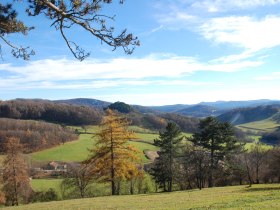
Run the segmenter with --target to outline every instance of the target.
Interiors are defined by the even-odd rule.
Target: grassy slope
[[[224,187],[208,189],[185,191],[169,193],[163,193],[140,195],[110,196],[85,199],[70,200],[45,203],[40,203],[23,206],[4,208],[8,210],[14,209],[23,210],[38,210],[36,209],[44,210],[48,209],[73,210],[85,210],[116,209],[120,210],[135,209],[133,210],[142,209],[146,209],[161,210],[165,209],[172,210],[178,209],[185,210],[190,209],[194,210],[203,209],[249,209],[261,209],[263,210],[280,209],[280,184],[275,184],[273,185],[255,185],[251,188],[247,188],[244,186]]]
[[[279,127],[280,125],[276,122],[268,118],[268,119],[263,120],[259,121],[257,121],[249,123],[241,124],[236,127],[238,127],[242,129],[247,129],[255,131],[260,131],[269,132],[273,131]]]
[[[37,152],[32,154],[32,160],[35,161],[80,161],[85,160],[88,156],[89,153],[87,149],[92,147],[94,143],[94,139],[93,139],[91,134],[81,134],[78,141],[69,142],[59,146],[49,149]]]
[[[92,134],[81,134],[78,141],[69,142],[54,148],[49,149],[37,152],[32,154],[32,160],[36,162],[37,161],[45,161],[43,162],[52,161],[66,161],[64,162],[71,161],[82,161],[87,158],[89,153],[88,150],[90,148],[94,145],[95,139]],[[136,132],[137,139],[133,142],[129,143],[133,145],[140,151],[140,157],[143,163],[150,162],[147,158],[144,153],[144,149],[145,150],[157,151],[157,147],[151,145],[156,137],[158,139],[158,134],[146,129],[139,128],[135,126],[131,128]],[[97,131],[98,127],[96,125],[91,127],[87,128],[87,132],[94,133]],[[253,143],[247,143],[245,148],[249,149]],[[192,135],[189,133],[182,133],[187,137]],[[271,146],[264,145],[265,149],[270,149]]]
[[[250,152],[252,148],[256,143],[254,142],[252,143],[246,143],[245,145],[245,149],[249,151]],[[261,148],[265,150],[268,150],[273,148],[273,146],[265,144],[261,144]]]
[[[37,152],[32,154],[32,160],[35,161],[66,161],[64,162],[71,161],[82,161],[87,158],[89,153],[88,149],[93,147],[96,138],[92,138],[93,134],[80,134],[79,140],[71,142],[66,143],[62,145],[49,149]],[[141,151],[140,156],[143,161],[146,162],[148,161],[143,152],[146,149],[155,151],[157,148],[150,144],[154,139],[158,137],[158,134],[146,133],[136,133],[136,137],[144,142],[130,142]],[[97,128],[98,127],[94,126],[93,127],[87,128],[87,132],[95,133]]]

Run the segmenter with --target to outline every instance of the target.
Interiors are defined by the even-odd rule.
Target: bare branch
[[[134,51],[135,47],[140,45],[138,38],[133,36],[130,32],[128,35],[125,29],[119,35],[115,36],[113,27],[108,27],[106,20],[114,20],[114,18],[103,14],[98,13],[103,4],[108,3],[106,4],[112,3],[112,0],[99,0],[91,1],[73,0],[65,2],[63,1],[56,2],[56,1],[41,0],[35,2],[31,0],[28,2],[34,2],[27,11],[30,15],[35,16],[43,12],[49,19],[53,20],[52,26],[55,26],[57,30],[59,30],[68,47],[72,53],[77,59],[82,60],[90,54],[87,53],[74,42],[68,40],[64,33],[63,28],[72,28],[72,25],[77,25],[81,27],[100,40],[101,40],[101,43],[105,43],[110,46],[113,47],[113,51],[120,46],[126,54],[130,54]],[[124,1],[120,1],[121,5]],[[92,25],[96,25],[93,27]],[[70,45],[74,45],[74,47]]]
[[[12,48],[12,51],[11,52],[13,56],[17,58],[21,58],[25,60],[29,60],[30,58],[30,56],[35,55],[35,54],[34,50],[30,49],[30,47],[21,47],[23,46],[18,47],[14,45],[2,36],[0,34],[0,37],[6,44]],[[2,55],[0,50],[1,57],[2,59]]]

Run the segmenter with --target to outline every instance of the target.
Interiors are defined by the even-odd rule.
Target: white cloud
[[[156,54],[142,58],[132,58],[130,59],[118,58],[110,60],[92,60],[81,62],[66,59],[56,60],[41,60],[29,62],[22,66],[15,66],[11,64],[0,65],[0,87],[3,89],[33,89],[37,88],[46,89],[78,89],[101,88],[132,85],[137,86],[152,84],[161,85],[159,81],[168,81],[174,85],[190,84],[195,85],[202,85],[197,83],[190,83],[190,81],[183,82],[181,78],[199,71],[234,72],[262,65],[264,63],[258,60],[252,61],[247,60],[230,62],[226,63],[213,61],[208,63],[201,62],[194,58],[188,57],[180,57],[172,55],[160,55],[154,55]],[[6,75],[1,77],[1,73]]]
[[[192,4],[192,7],[196,9],[202,9],[206,11],[211,13],[216,12],[220,12],[232,10],[241,9],[250,9],[258,7],[267,6],[272,6],[280,3],[280,0],[205,0],[201,1],[197,1]]]
[[[247,16],[241,17],[232,16],[230,17],[213,18],[201,26],[200,29],[201,34],[207,39],[215,42],[221,44],[230,44],[234,46],[240,47],[248,51],[247,54],[265,49],[269,49],[280,45],[280,28],[276,26],[280,25],[280,16],[267,16],[262,19],[256,19]]]

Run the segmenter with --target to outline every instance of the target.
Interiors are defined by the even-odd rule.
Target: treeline
[[[44,121],[57,123],[69,125],[80,125],[99,124],[103,113],[99,110],[93,108],[80,106],[76,106],[67,104],[59,104],[41,100],[12,100],[10,101],[0,101],[0,118],[26,119],[39,120],[44,120]]]
[[[179,125],[183,132],[195,132],[197,129],[199,121],[199,120],[200,119],[183,116],[176,114],[171,113],[161,114],[152,114],[154,113],[141,114],[134,112],[132,112],[126,116],[132,121],[132,125],[140,126],[148,129],[157,130],[163,130],[167,126],[168,122],[173,122]]]
[[[132,121],[132,125],[135,125],[144,127],[150,129],[158,130],[162,130],[166,127],[168,122],[172,121],[179,125],[182,130],[186,132],[195,132],[197,129],[199,121],[199,119],[190,117],[182,116],[177,114],[171,113],[160,114],[152,113],[147,107],[146,110],[147,112],[143,114],[141,111],[143,112],[145,108],[144,108],[140,106],[134,106],[134,108],[131,106],[125,103],[121,102],[116,102],[114,103],[109,105],[108,108],[112,110],[116,111],[120,113],[127,114],[127,117]]]
[[[149,166],[148,171],[153,176],[155,181],[158,185],[164,191],[183,190],[197,188],[201,189],[206,187],[221,186],[225,186],[247,184],[271,183],[280,182],[280,147],[275,147],[269,150],[265,149],[260,143],[253,144],[251,147],[246,149],[242,143],[236,138],[233,127],[228,123],[223,123],[212,117],[208,117],[200,121],[198,130],[188,140],[193,144],[186,144],[182,143],[183,139],[179,127],[175,124],[169,123],[164,132],[160,132],[160,138],[155,140],[155,145],[160,147],[159,156],[154,163]]]
[[[280,131],[279,129],[277,130],[272,132],[266,133],[263,134],[261,138],[261,141],[267,144],[274,145],[279,144],[280,142]]]
[[[198,118],[188,117],[177,114],[169,113],[167,113],[160,116],[165,119],[168,122],[173,122],[177,124],[180,128],[182,131],[187,132],[193,133],[197,131],[198,130],[198,126],[200,121]]]
[[[67,127],[54,124],[36,121],[1,118],[0,121],[0,152],[4,152],[3,150],[4,146],[3,146],[7,139],[12,137],[20,139],[20,143],[24,145],[24,151],[27,153],[36,151],[52,147],[69,141],[75,140],[79,137],[75,133],[73,129],[67,128]]]

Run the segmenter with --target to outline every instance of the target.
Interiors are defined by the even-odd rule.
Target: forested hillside
[[[69,141],[75,140],[79,137],[75,133],[73,129],[68,129],[70,128],[60,126],[60,125],[42,122],[37,121],[25,120],[21,120],[1,118],[0,121],[0,152],[3,152],[3,145],[8,138],[13,137],[19,138],[21,143],[24,145],[24,151],[28,153],[52,147]]]
[[[83,98],[77,98],[73,99],[61,100],[56,100],[52,102],[58,103],[62,103],[72,105],[82,106],[86,106],[94,108],[102,109],[109,106],[112,103],[108,102],[95,99]]]
[[[61,124],[72,125],[78,125],[97,124],[100,122],[102,114],[99,110],[92,108],[81,106],[77,106],[66,104],[60,104],[54,103],[50,101],[36,100],[13,100],[9,101],[4,101],[0,102],[0,117],[3,118],[24,119],[43,120],[49,122],[53,122]]]
[[[280,105],[269,105],[267,106],[262,106],[236,109],[230,111],[218,116],[218,119],[225,122],[226,121],[236,125],[250,122],[262,120],[272,117],[280,111]]]

